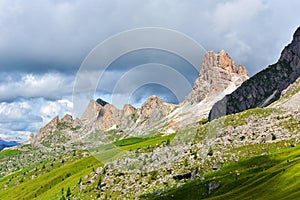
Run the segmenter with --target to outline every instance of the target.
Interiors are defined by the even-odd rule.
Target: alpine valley
[[[300,199],[300,85],[300,26],[294,34],[291,43],[284,48],[278,61],[250,78],[245,66],[238,64],[223,50],[217,53],[208,51],[203,59],[199,76],[195,81],[192,90],[185,100],[179,104],[171,104],[164,102],[159,96],[150,96],[139,109],[127,104],[121,109],[101,99],[91,100],[80,118],[74,118],[67,113],[63,118],[55,117],[35,134],[31,134],[29,143],[0,150],[0,199],[140,199]]]

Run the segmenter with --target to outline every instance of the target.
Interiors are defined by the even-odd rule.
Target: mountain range
[[[19,143],[15,141],[9,141],[1,140],[0,138],[0,151],[7,147],[11,147],[19,145]]]
[[[247,69],[241,65],[237,66],[230,56],[222,49],[218,54],[211,51],[207,52],[202,63],[199,77],[196,79],[192,90],[183,102],[178,105],[166,103],[159,96],[151,96],[142,104],[141,108],[136,108],[129,104],[125,104],[123,109],[119,109],[113,105],[101,99],[91,100],[80,119],[76,119],[77,126],[84,127],[85,131],[88,130],[117,131],[122,133],[117,139],[121,139],[127,137],[146,135],[153,130],[162,134],[170,134],[183,129],[189,125],[195,125],[200,120],[207,118],[210,110],[214,103],[221,99],[227,94],[229,94],[241,85],[245,80],[249,79],[249,75]],[[49,135],[57,129],[59,122],[58,115],[52,121],[39,131],[33,140],[39,141],[44,137]],[[74,126],[72,117],[67,115],[61,120]],[[65,120],[67,118],[70,120]]]
[[[292,42],[284,48],[278,61],[250,78],[244,65],[237,65],[229,55],[223,50],[217,53],[208,51],[203,59],[199,76],[195,81],[192,90],[185,100],[179,104],[171,104],[164,102],[159,96],[150,96],[139,109],[127,104],[121,109],[101,99],[91,100],[80,119],[67,114],[61,119],[57,116],[30,138],[30,143],[0,152],[0,199],[300,199],[299,144],[300,132],[300,27],[293,35]]]

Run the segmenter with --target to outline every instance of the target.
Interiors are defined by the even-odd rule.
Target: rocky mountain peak
[[[129,104],[125,104],[123,107],[123,112],[125,116],[131,115],[136,112],[136,108]]]
[[[231,73],[237,73],[237,68],[235,63],[231,58],[225,51],[226,50],[222,50],[217,54],[215,54],[213,59],[211,60],[216,61],[217,66]],[[216,60],[215,58],[216,56]]]
[[[298,27],[293,36],[293,40],[296,42],[300,42],[300,27]]]
[[[247,77],[249,77],[249,73],[246,68],[242,65],[240,64],[237,70],[237,72],[239,75],[243,75]]]
[[[210,120],[229,114],[240,112],[250,108],[259,107],[263,107],[267,106],[275,101],[280,98],[281,92],[288,87],[291,83],[295,82],[298,77],[300,77],[300,26],[294,34],[292,42],[284,48],[278,61],[278,62],[272,65],[260,72],[255,75],[248,80],[243,83],[240,87],[229,95],[228,95],[214,105],[211,111],[209,116]]]
[[[154,96],[149,97],[143,104],[142,107],[146,106],[147,105],[151,105],[151,106],[153,105],[162,104],[164,103],[162,99],[159,97],[154,95]]]
[[[195,81],[192,92],[187,97],[184,102],[188,102],[192,104],[197,103],[209,96],[214,96],[222,92],[231,85],[234,85],[234,87],[239,87],[241,83],[249,78],[247,69],[241,65],[237,68],[234,60],[227,54],[225,50],[222,50],[218,53],[214,53],[212,50],[207,52],[202,63],[199,77]]]
[[[39,130],[34,139],[31,139],[32,142],[36,141],[40,141],[43,138],[51,134],[55,131],[56,131],[59,123],[59,116],[54,117],[48,124],[47,124]]]
[[[99,97],[96,101],[99,105],[104,106],[107,104],[109,104],[109,103],[105,101],[100,98]]]
[[[73,118],[72,115],[68,114],[64,114],[66,115],[59,121],[62,123],[64,123],[69,124],[73,122]]]
[[[89,103],[81,117],[82,120],[89,120],[91,121],[97,119],[98,115],[100,111],[103,106],[95,101],[96,100],[91,99]]]
[[[138,121],[142,122],[146,120],[147,120],[146,125],[153,124],[153,123],[158,121],[168,114],[170,114],[169,113],[173,107],[172,104],[165,103],[160,97],[156,96],[151,96],[143,103],[141,107]]]
[[[102,106],[99,111],[98,114],[96,123],[96,127],[99,129],[104,130],[111,128],[113,125],[117,124],[117,122],[119,118],[120,114],[120,110],[113,105],[111,104],[105,104],[104,107]]]
[[[150,97],[145,101],[141,107],[141,116],[144,117],[150,117],[151,114],[157,110],[162,109],[160,108],[164,107],[164,103],[160,97],[156,96],[152,96]]]
[[[299,75],[300,67],[299,68],[300,59],[300,26],[295,32],[293,36],[293,39],[291,43],[285,47],[281,54],[281,56],[278,62],[289,64],[292,69],[296,72],[297,71]],[[298,77],[293,77],[294,79]],[[279,65],[276,67],[280,67]],[[284,67],[286,66],[281,66]]]
[[[81,127],[82,126],[82,122],[79,118],[73,119],[72,115],[68,114],[67,114],[61,119],[59,119],[59,116],[55,116],[50,122],[40,129],[36,135],[32,134],[31,134],[29,139],[29,143],[33,144],[37,143],[41,141],[48,136],[49,136],[55,132],[56,131],[63,128],[74,128],[76,129]]]

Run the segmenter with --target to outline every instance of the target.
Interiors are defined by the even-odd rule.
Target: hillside
[[[201,72],[194,85],[193,89],[184,102],[178,105],[168,104],[156,96],[151,96],[139,109],[127,104],[121,109],[100,99],[91,100],[80,120],[67,114],[63,118],[55,117],[32,138],[29,144],[0,151],[0,200],[18,199],[164,199],[300,199],[300,158],[300,109],[299,105],[300,93],[300,77],[293,80],[287,79],[278,97],[261,107],[249,109],[208,120],[209,109],[220,105],[217,101],[235,94],[257,79],[258,75],[248,79],[248,71],[242,66],[238,67],[224,50],[218,53],[208,52],[202,64]],[[275,73],[270,73],[271,67],[259,73],[259,77],[271,76],[267,79],[276,79],[280,70]],[[294,54],[284,49],[284,57],[293,58]],[[298,35],[294,33],[294,40],[299,40]],[[281,68],[283,75],[286,69]]]

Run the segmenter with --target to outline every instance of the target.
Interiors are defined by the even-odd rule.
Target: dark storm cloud
[[[125,1],[118,0],[110,1],[96,1],[91,0],[85,1],[40,1],[36,0],[24,1],[11,0],[0,2],[0,59],[1,69],[6,71],[13,70],[18,70],[34,72],[39,71],[57,70],[64,71],[78,69],[82,60],[93,47],[108,37],[121,31],[133,28],[147,26],[157,26],[174,29],[185,33],[194,38],[207,49],[217,51],[224,49],[228,51],[234,59],[249,67],[251,73],[257,72],[268,64],[275,62],[283,46],[290,41],[292,33],[298,24],[297,9],[300,3],[296,0],[286,3],[285,1],[249,0],[215,1],[179,1],[157,0],[141,1],[137,0]]]
[[[200,66],[196,69],[189,63],[183,58],[179,56],[165,51],[152,49],[145,49],[131,52],[120,57],[116,60],[108,67],[101,80],[98,87],[99,89],[108,91],[112,93],[116,84],[122,77],[125,73],[132,69],[144,64],[149,63],[155,63],[162,64],[168,66],[177,71],[184,76],[191,85],[193,85],[195,79],[198,77]],[[142,72],[135,75],[133,79],[143,79],[149,75]],[[157,76],[162,76],[162,78],[168,78],[169,74],[164,74],[163,75],[161,71],[157,71]]]

